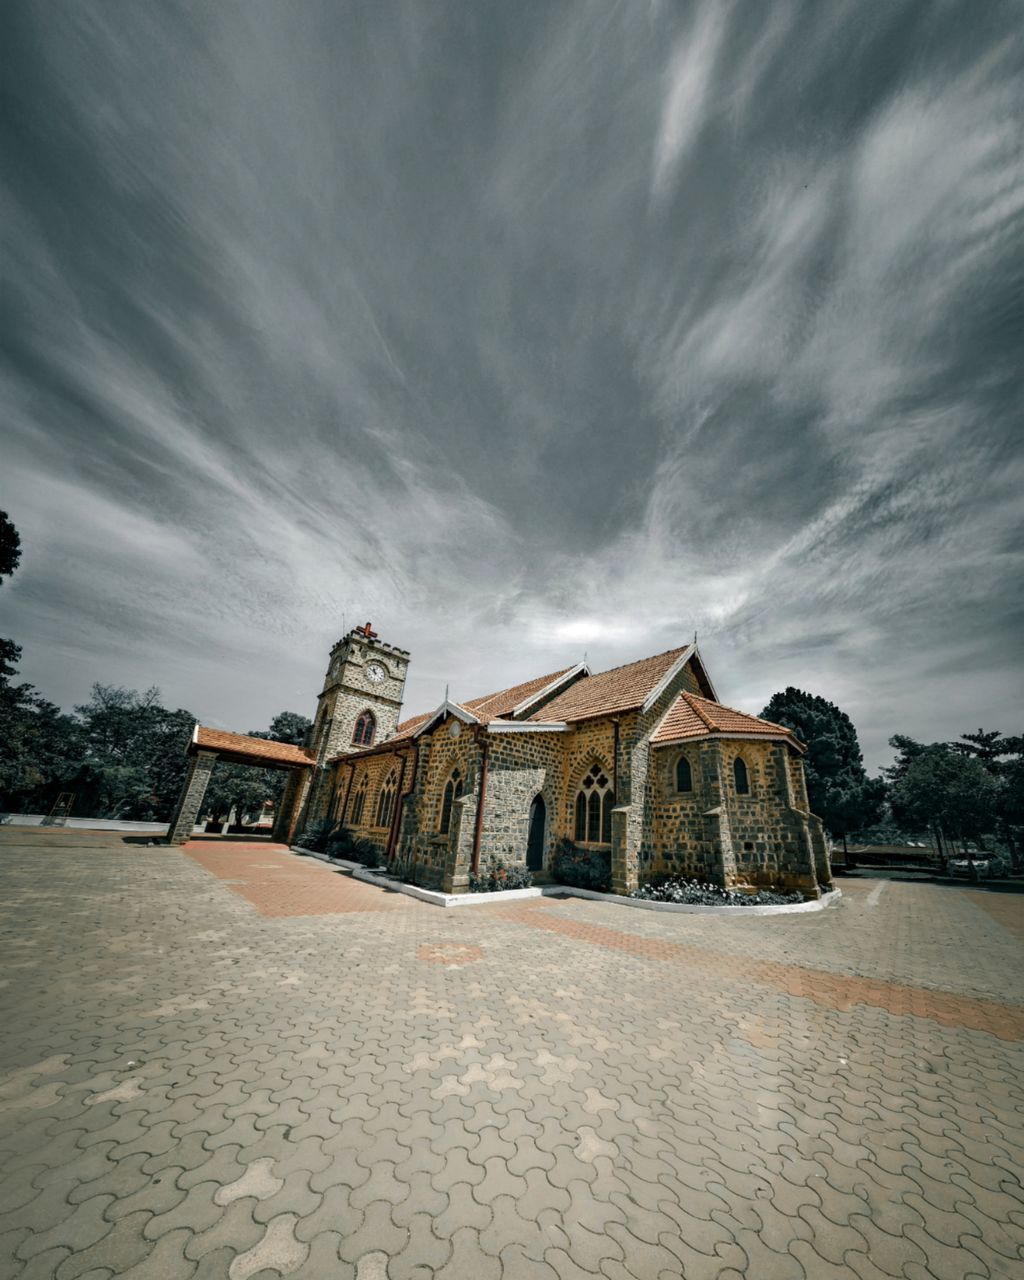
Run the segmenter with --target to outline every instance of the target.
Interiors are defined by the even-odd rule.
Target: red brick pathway
[[[363,912],[423,909],[423,904],[403,894],[389,892],[359,881],[316,860],[303,860],[291,853],[285,845],[263,842],[243,843],[215,842],[196,840],[182,846],[184,852],[206,870],[227,883],[227,887],[250,903],[261,916],[282,918]]]
[[[501,908],[498,912],[503,918],[637,957],[680,965],[695,966],[728,980],[750,982],[811,1001],[826,1008],[847,1012],[855,1003],[877,1008],[896,1016],[910,1016],[929,1019],[941,1025],[983,1031],[1005,1041],[1024,1041],[1024,1008],[984,999],[961,996],[926,988],[842,975],[811,968],[713,951],[683,943],[642,937],[594,924],[586,924],[544,909],[553,904],[541,898],[516,907]]]

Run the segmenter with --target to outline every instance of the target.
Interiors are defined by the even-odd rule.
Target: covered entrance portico
[[[167,840],[169,844],[183,844],[191,838],[193,827],[202,810],[202,805],[213,768],[217,761],[288,771],[289,775],[275,819],[272,839],[287,844],[292,839],[297,818],[305,802],[315,765],[315,758],[308,749],[290,744],[205,727],[197,724],[187,750],[191,761],[168,829]]]

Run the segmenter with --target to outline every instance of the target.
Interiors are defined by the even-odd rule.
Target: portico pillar
[[[215,752],[199,751],[191,757],[188,771],[167,834],[167,843],[172,844],[183,844],[191,837],[194,825],[199,815],[207,787],[217,756]]]
[[[272,835],[273,841],[290,845],[295,837],[300,815],[307,800],[311,777],[311,771],[306,768],[295,768],[290,771],[282,794],[279,809],[276,815]]]

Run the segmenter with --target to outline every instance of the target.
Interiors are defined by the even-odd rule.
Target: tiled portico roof
[[[306,766],[313,767],[316,759],[308,749],[285,743],[258,738],[203,726],[197,726],[189,749],[190,753],[198,749],[214,751],[233,762],[283,767]]]
[[[802,753],[807,749],[788,728],[761,719],[688,692],[682,692],[651,739],[652,743],[658,745],[711,736],[753,736],[784,740]]]
[[[533,720],[573,722],[633,710],[640,707],[673,665],[687,651],[685,646],[648,658],[581,679],[529,718]]]

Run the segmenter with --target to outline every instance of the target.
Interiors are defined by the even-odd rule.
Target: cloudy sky
[[[1021,449],[1024,178],[1020,138],[1024,52],[1019,4],[838,0],[684,3],[545,2],[69,4],[34,1],[0,10],[3,270],[0,499],[24,538],[23,568],[0,592],[0,631],[24,645],[23,675],[65,707],[85,699],[92,681],[161,687],[165,701],[227,728],[257,728],[283,707],[311,713],[330,643],[364,619],[413,654],[406,712],[435,706],[446,686],[468,697],[583,658],[597,670],[687,642],[696,629],[722,700],[754,712],[789,682],[834,699],[855,718],[871,765],[884,761],[891,732],[941,739],[978,725],[1021,731]]]

